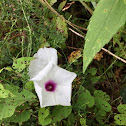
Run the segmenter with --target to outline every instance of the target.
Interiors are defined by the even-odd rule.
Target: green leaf
[[[124,4],[126,4],[126,0],[124,0]]]
[[[77,108],[79,108],[83,110],[86,109],[86,106],[90,107],[89,108],[93,107],[94,103],[94,99],[91,95],[89,91],[82,86],[80,86],[77,97],[77,101],[76,104]]]
[[[90,77],[91,82],[93,83],[97,83],[101,77],[99,76],[92,76],[94,77]]]
[[[22,106],[20,106],[16,108],[16,111],[19,111],[17,112],[15,112],[14,115],[3,120],[6,122],[15,122],[16,123],[23,122],[27,121],[30,117],[31,116],[31,112],[29,110],[25,110],[25,108]],[[24,109],[24,110],[23,110],[23,109]]]
[[[96,119],[102,126],[104,123],[105,117],[103,116],[98,115],[97,114]]]
[[[114,116],[115,122],[116,124],[121,125],[126,125],[126,115],[124,114],[118,114]]]
[[[4,87],[16,96],[14,97],[10,97],[3,99],[1,99],[0,104],[0,119],[1,121],[4,117],[5,118],[9,117],[13,115],[16,107],[22,104],[27,101],[33,101],[36,97],[34,94],[24,89],[25,90],[20,91],[19,88],[19,87],[12,85],[5,85]]]
[[[1,70],[0,68],[0,74],[4,69],[3,67]]]
[[[102,108],[99,112],[100,116],[106,116],[106,113]]]
[[[71,126],[75,125],[76,119],[76,118],[72,112],[68,117],[67,124],[68,122],[68,126],[70,126],[73,125]]]
[[[66,4],[66,0],[64,1],[62,1],[58,7],[58,10],[61,11],[65,5]]]
[[[1,69],[0,70],[0,74],[5,68],[5,70],[12,71],[12,68],[10,67],[5,67]]]
[[[88,32],[87,32],[85,40],[86,40],[85,43],[83,54],[83,73],[84,73],[90,63],[97,52],[99,52],[102,47],[109,42],[113,35],[118,31],[121,26],[123,26],[126,20],[126,5],[125,5],[123,0],[100,0],[100,1],[97,6],[94,12],[92,17],[91,18],[88,28]]]
[[[80,122],[81,126],[87,126],[86,123],[86,119],[84,118],[80,118]]]
[[[126,114],[126,104],[120,104],[117,108],[118,111],[122,114]]]
[[[67,118],[70,114],[72,110],[72,107],[70,106],[55,106],[52,113],[52,123],[55,123],[62,120],[63,119]]]
[[[64,35],[64,37],[68,38],[67,25],[65,21],[66,20],[64,20],[59,17],[57,17],[56,22],[56,27],[58,31]]]
[[[40,108],[38,114],[38,118],[39,122],[42,126],[50,124],[52,120],[51,117],[50,115],[49,117],[49,110],[44,108]]]
[[[88,68],[88,73],[92,74],[90,75],[95,75],[97,73],[97,69],[93,67],[89,69]]]
[[[58,0],[47,0],[48,2],[51,6],[55,4],[54,3],[58,2],[56,1]]]
[[[26,67],[26,66],[30,64],[30,60],[31,61],[35,58],[33,57],[21,57],[23,58],[14,59],[12,67],[14,70],[15,68],[17,72],[19,72],[23,71]]]
[[[110,100],[110,96],[107,94],[106,93],[106,92],[101,91],[103,90],[95,90],[94,92],[94,96],[97,97],[98,97],[106,101],[109,101]]]
[[[1,83],[0,85],[0,98],[1,98],[14,97],[14,95],[8,90],[4,89],[3,85]]]
[[[107,112],[111,111],[111,107],[109,103],[98,97],[95,98],[96,105],[98,108]]]
[[[5,67],[5,70],[10,71],[12,71],[12,68],[10,67]]]
[[[28,81],[25,85],[25,89],[28,89],[26,90],[32,91],[34,89],[34,85],[33,81]]]

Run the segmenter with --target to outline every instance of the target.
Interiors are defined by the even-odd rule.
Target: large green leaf
[[[20,91],[19,88],[19,87],[12,85],[4,85],[5,89],[9,90],[10,92],[14,94],[15,97],[9,97],[2,99],[1,98],[0,105],[0,119],[1,121],[4,117],[5,118],[9,117],[13,115],[16,107],[19,106],[27,101],[33,101],[36,97],[34,94],[24,89],[25,90]]]
[[[49,114],[49,110],[44,108],[40,108],[38,113],[38,117],[39,123],[40,124],[43,126],[50,124],[52,120],[50,115]]]
[[[121,26],[123,26],[126,20],[126,5],[124,2],[124,0],[100,0],[100,1],[97,6],[97,7],[94,12],[93,16],[92,16],[88,27],[88,31],[86,35],[85,41],[85,45],[83,55],[83,73],[84,73],[90,63],[97,52],[99,52],[102,47],[109,42],[113,35],[118,31]]]
[[[75,105],[77,109],[85,110],[86,109],[86,105],[87,106],[90,108],[94,106],[94,99],[88,90],[86,89],[82,86],[81,85],[78,92],[77,101]]]
[[[117,110],[121,113],[126,115],[126,104],[120,104],[117,108]]]
[[[115,122],[116,124],[121,125],[126,125],[126,115],[124,114],[118,114],[114,116]]]
[[[13,115],[13,116],[3,119],[4,122],[15,122],[16,123],[23,122],[27,121],[30,117],[31,116],[31,112],[29,110],[25,110],[24,106],[20,106],[16,108],[16,111]]]
[[[22,58],[14,59],[12,67],[14,69],[16,69],[16,72],[20,72],[24,70],[26,67],[26,66],[30,64],[30,60],[31,61],[35,58],[33,57],[20,57]]]
[[[8,90],[4,89],[3,85],[0,83],[0,98],[1,98],[14,97],[14,95]]]
[[[55,106],[52,113],[52,123],[57,123],[55,122],[61,121],[61,120],[66,118],[71,114],[72,108],[71,106]]]

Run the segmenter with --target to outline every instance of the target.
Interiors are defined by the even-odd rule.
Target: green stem
[[[30,39],[30,43],[29,41],[28,47],[27,56],[30,56],[31,52],[32,40],[31,34],[31,30],[30,26],[28,22],[28,20],[25,13],[22,3],[22,1],[20,0],[22,9],[24,16],[25,19],[27,23],[29,31]]]
[[[93,14],[93,10],[84,2],[80,0],[80,3],[89,11],[91,15]]]

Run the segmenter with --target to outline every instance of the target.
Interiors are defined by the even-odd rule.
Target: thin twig
[[[123,59],[117,56],[108,50],[104,48],[101,49],[103,50],[111,55],[125,63],[126,63],[126,60]]]
[[[67,46],[68,48],[78,50],[78,49],[82,49],[83,48],[78,48]]]
[[[68,28],[68,29],[77,35],[83,38],[85,38],[85,37],[77,32],[70,28]]]
[[[59,16],[62,20],[65,20],[66,23],[68,23],[72,27],[83,34],[84,34],[82,31],[79,30],[80,29],[87,31],[87,29],[85,28],[83,28],[70,22],[70,21],[67,20],[63,17],[57,11],[55,11],[55,9],[50,6],[50,4],[46,0],[39,0],[42,4],[46,5],[52,12],[55,13],[57,16]],[[78,29],[78,28],[80,28]]]
[[[102,50],[108,53],[114,57],[125,63],[126,63],[126,60],[123,59],[117,56],[111,52],[104,48],[102,48]],[[70,30],[77,35],[83,38],[85,38],[85,37],[75,31],[70,28],[68,29]]]

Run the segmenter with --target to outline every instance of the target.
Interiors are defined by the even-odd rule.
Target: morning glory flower
[[[57,65],[57,50],[53,48],[49,48],[43,47],[45,48],[40,48],[36,54],[34,54],[35,59],[34,60],[30,62],[29,69],[29,73],[28,73],[30,77],[30,80],[35,80],[33,79],[39,80],[43,79],[41,78],[45,76],[47,76],[45,75],[49,72],[53,65]]]
[[[35,89],[38,96],[39,97],[40,105],[42,108],[48,106],[61,105],[65,106],[69,106],[71,105],[70,100],[71,102],[72,85],[72,81],[76,78],[76,74],[72,72],[70,72],[62,68],[57,66],[58,65],[53,65],[50,70],[45,76],[40,72],[42,74],[36,75],[36,78],[33,78]],[[42,78],[42,79],[38,81],[37,78],[37,76],[39,76],[38,79],[41,75]]]

